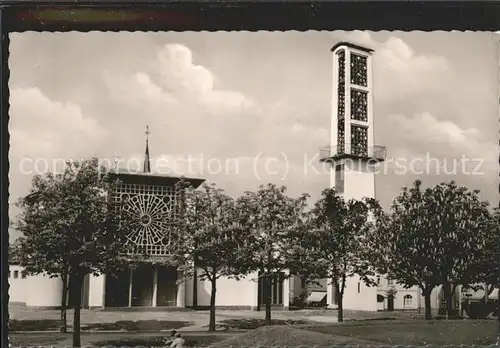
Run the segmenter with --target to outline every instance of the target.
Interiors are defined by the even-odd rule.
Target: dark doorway
[[[390,311],[394,311],[394,296],[392,295],[388,295],[387,298],[387,310]]]
[[[153,292],[154,283],[153,279],[154,275],[154,269],[152,265],[140,265],[132,270],[132,297],[131,306],[145,306],[147,307],[152,306]]]
[[[80,303],[80,308],[88,308],[89,286],[90,276],[86,275],[83,280],[82,285]],[[67,304],[67,308],[75,308],[77,298],[76,295],[77,294],[76,283],[72,280],[70,275],[69,287],[68,291]]]
[[[112,274],[106,275],[105,284],[105,307],[129,307],[129,297],[130,275],[130,269],[125,270],[117,271]]]
[[[162,266],[157,268],[157,306],[177,306],[177,269],[173,267]]]
[[[278,305],[283,305],[283,292],[284,272],[279,272],[281,273],[276,273],[271,276],[271,292],[270,297],[271,305],[275,306]],[[265,291],[264,286],[265,282],[264,278],[259,276],[258,289],[258,304],[257,308],[259,311],[261,307],[265,305],[266,301],[265,300]]]

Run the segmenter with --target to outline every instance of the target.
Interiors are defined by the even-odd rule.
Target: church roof
[[[193,178],[178,176],[167,175],[152,173],[148,173],[135,171],[131,171],[123,169],[115,169],[117,170],[112,170],[110,174],[117,177],[125,184],[137,184],[154,185],[169,186],[173,186],[183,178],[188,182],[195,188],[199,187],[205,180],[200,178]]]
[[[336,44],[331,48],[332,53],[336,49],[341,46],[346,46],[346,47],[355,49],[369,53],[373,52],[373,49],[372,49],[354,44],[347,42],[340,42]]]

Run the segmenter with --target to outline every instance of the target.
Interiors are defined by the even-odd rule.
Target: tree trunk
[[[76,284],[72,287],[75,291],[74,309],[73,332],[73,348],[77,348],[81,347],[80,326],[80,317],[81,301],[83,281],[83,276],[79,274],[75,274],[73,278]]]
[[[339,294],[338,299],[338,322],[343,322],[343,294]]]
[[[69,288],[69,276],[67,272],[65,272],[61,275],[62,281],[62,298],[61,302],[60,325],[60,332],[65,333],[67,332],[67,304]]]
[[[337,280],[334,280],[334,286],[336,294],[335,295],[337,298],[338,304],[337,302],[338,314],[338,322],[343,322],[343,292],[341,291]]]
[[[209,331],[216,331],[216,315],[215,311],[216,297],[216,279],[214,276],[211,282],[211,287],[210,308],[209,327]]]
[[[264,278],[264,289],[265,309],[265,324],[268,325],[272,325],[271,314],[271,277],[268,273]]]
[[[193,272],[193,300],[192,298],[193,305],[193,309],[197,309],[198,305],[198,295],[197,297],[198,292],[197,287],[198,289],[198,278],[196,265]]]
[[[452,284],[446,283],[442,285],[445,297],[446,305],[445,311],[446,319],[450,319],[453,315],[452,316],[453,308],[453,301],[454,293],[456,289],[456,284]]]
[[[432,288],[431,290],[427,289],[426,288],[423,292],[424,298],[425,318],[427,320],[431,320],[432,318],[431,299],[431,294]]]

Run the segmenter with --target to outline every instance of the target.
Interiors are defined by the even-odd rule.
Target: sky
[[[319,147],[329,144],[332,88],[332,46],[342,40],[373,48],[375,145],[387,146],[387,161],[380,166],[376,181],[377,198],[387,208],[403,186],[410,186],[418,177],[425,186],[453,180],[472,189],[479,189],[483,199],[498,205],[499,35],[483,32],[364,32],[288,31],[284,32],[134,32],[48,33],[28,32],[11,34],[9,63],[10,69],[10,214],[13,219],[18,211],[13,203],[29,191],[32,174],[61,170],[61,162],[98,156],[108,163],[132,170],[142,169],[145,144],[145,128],[148,124],[152,170],[156,173],[206,178],[235,197],[269,182],[287,186],[289,196],[310,193],[312,203],[329,184],[328,168],[318,162]],[[11,231],[11,241],[18,236]]]

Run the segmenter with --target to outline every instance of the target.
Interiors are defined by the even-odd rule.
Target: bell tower
[[[375,198],[375,164],[385,160],[386,147],[374,145],[373,85],[372,56],[373,50],[346,42],[340,42],[331,49],[333,53],[333,85],[331,123],[331,145],[324,147],[320,150],[320,161],[331,163],[332,167],[331,185],[336,189],[337,193],[344,196],[347,201],[352,198],[359,199],[366,197]]]
[[[333,56],[333,81],[331,123],[331,144],[320,149],[320,161],[330,163],[332,169],[330,178],[331,186],[347,201],[351,199],[375,198],[375,184],[376,164],[386,159],[386,147],[374,145],[373,84],[372,57],[373,50],[346,42],[340,42],[331,49]],[[348,309],[369,310],[377,310],[376,287],[372,288],[367,287],[356,277],[347,280],[347,285],[344,297],[344,308]],[[327,302],[330,307],[336,308],[336,298],[332,285],[327,288]]]

